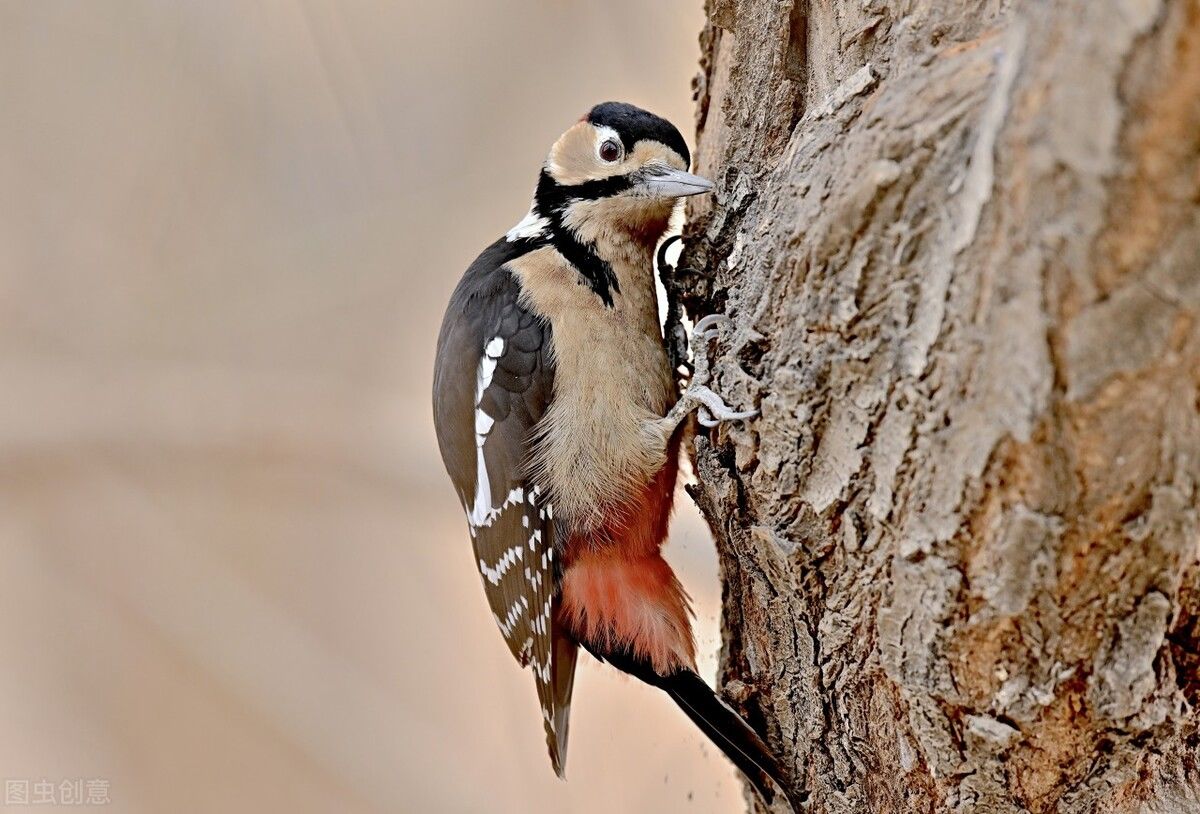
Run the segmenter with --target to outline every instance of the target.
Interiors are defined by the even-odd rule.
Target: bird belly
[[[666,539],[677,469],[674,456],[631,503],[607,514],[602,525],[592,531],[571,533],[564,551],[559,619],[576,639],[598,655],[627,654],[638,662],[647,663],[660,675],[668,675],[682,668],[695,669],[694,641],[691,630],[689,600],[666,560],[661,555],[661,545]]]
[[[670,438],[665,438],[655,422],[667,412],[677,394],[660,333],[652,277],[638,281],[625,268],[617,271],[623,281],[613,307],[606,306],[589,287],[579,284],[577,272],[551,249],[535,251],[510,265],[522,281],[523,296],[534,311],[550,322],[555,366],[554,398],[537,428],[531,459],[532,473],[551,497],[554,512],[583,530],[598,528],[614,507],[631,504],[665,465]]]
[[[642,493],[666,467],[673,448],[656,423],[662,414],[649,399],[631,399],[628,389],[638,383],[625,380],[629,370],[613,370],[590,381],[574,385],[560,378],[556,383],[555,400],[539,428],[534,457],[539,482],[544,483],[557,512],[575,529],[597,531],[615,514],[625,513],[644,502]]]

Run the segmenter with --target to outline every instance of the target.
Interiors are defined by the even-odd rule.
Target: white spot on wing
[[[481,558],[479,562],[480,570],[484,577],[494,585],[498,585],[504,574],[519,560],[523,560],[524,552],[522,546],[518,545],[510,548],[501,556],[494,567],[489,567]]]
[[[529,602],[526,597],[522,596],[516,599],[512,604],[503,620],[495,613],[493,615],[496,622],[505,638],[510,637],[519,618],[528,610]]]
[[[479,507],[477,497],[477,504],[468,516],[471,535],[475,535],[480,528],[486,528],[492,526],[502,513],[510,507],[521,503],[523,492],[522,488],[518,487],[511,490],[499,507],[484,508],[477,516],[476,511]]]

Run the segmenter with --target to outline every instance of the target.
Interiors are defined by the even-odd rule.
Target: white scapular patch
[[[523,219],[506,233],[506,238],[509,243],[522,239],[530,239],[540,237],[544,234],[549,225],[549,221],[544,217],[538,214],[532,207]]]
[[[521,503],[524,499],[524,490],[519,487],[512,490],[499,507],[491,506],[491,487],[484,455],[484,444],[494,424],[494,418],[487,414],[481,405],[483,396],[492,380],[498,360],[504,354],[505,340],[497,335],[487,343],[477,369],[474,419],[475,439],[477,451],[476,473],[477,479],[474,503],[468,511],[468,523],[473,536],[479,528],[490,526],[504,509],[511,505]]]
[[[480,558],[479,563],[481,573],[492,585],[498,585],[503,576],[518,560],[522,560],[524,555],[523,548],[519,544],[504,552],[494,567],[490,567]]]

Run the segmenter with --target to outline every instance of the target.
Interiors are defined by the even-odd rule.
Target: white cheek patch
[[[545,170],[560,184],[570,186],[610,176],[621,166],[626,158],[624,144],[618,132],[612,127],[582,122],[569,130],[553,147],[544,165]],[[600,157],[600,146],[609,139],[622,146],[622,154],[617,162],[606,161]]]

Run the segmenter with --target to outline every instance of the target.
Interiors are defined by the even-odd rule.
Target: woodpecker
[[[707,370],[700,363],[682,394],[662,339],[654,280],[654,254],[681,197],[709,192],[714,184],[689,172],[690,152],[678,130],[667,121],[628,103],[600,103],[555,141],[542,167],[528,214],[473,261],[452,295],[438,338],[432,401],[440,453],[466,513],[475,558],[491,610],[513,656],[533,671],[552,767],[563,777],[577,648],[666,692],[715,744],[743,771],[767,803],[782,784],[780,766],[759,735],[697,675],[689,598],[661,553],[672,508],[680,448],[692,411],[706,424],[752,418],[755,411],[735,411],[702,382]],[[708,317],[697,323],[693,339],[711,340],[723,317]]]

